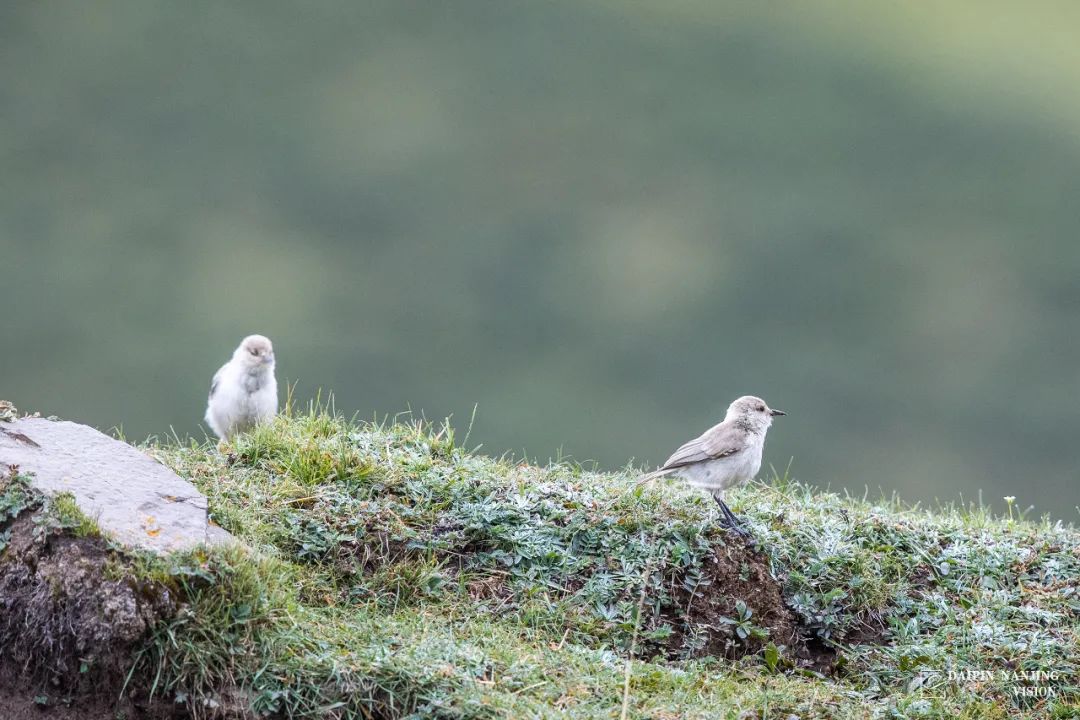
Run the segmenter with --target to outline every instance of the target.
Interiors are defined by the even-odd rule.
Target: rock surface
[[[0,467],[14,465],[20,472],[31,476],[33,486],[46,494],[71,493],[84,514],[96,520],[101,529],[119,542],[161,553],[190,548],[200,544],[225,542],[232,536],[208,522],[207,500],[194,486],[139,450],[85,425],[34,417],[28,417],[0,423]]]

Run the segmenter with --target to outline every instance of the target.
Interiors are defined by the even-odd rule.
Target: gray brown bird
[[[691,484],[709,490],[718,504],[724,516],[725,524],[741,534],[748,534],[742,527],[738,519],[723,500],[725,491],[743,484],[757,475],[761,465],[765,437],[774,417],[787,414],[782,411],[769,408],[763,400],[754,396],[743,396],[731,403],[723,421],[709,429],[699,437],[684,444],[657,470],[644,476],[643,481],[666,475],[680,476]]]

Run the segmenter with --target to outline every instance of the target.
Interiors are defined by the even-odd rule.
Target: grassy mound
[[[208,717],[491,718],[495,717],[664,718],[1023,717],[1080,717],[1076,670],[1080,656],[1080,532],[1062,525],[993,517],[983,510],[947,508],[935,514],[819,493],[783,478],[745,488],[730,499],[760,542],[757,550],[722,531],[712,498],[669,480],[638,487],[638,472],[596,473],[562,462],[543,467],[473,454],[459,447],[449,426],[355,424],[318,408],[286,415],[227,446],[153,444],[147,449],[207,493],[215,520],[243,541],[233,548],[137,562],[131,573],[180,600],[177,611],[156,623],[131,656],[129,687]]]

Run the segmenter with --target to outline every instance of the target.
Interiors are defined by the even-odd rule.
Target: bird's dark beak
[[[786,412],[776,409],[771,409],[770,411],[770,415],[774,417],[779,416],[785,416]]]

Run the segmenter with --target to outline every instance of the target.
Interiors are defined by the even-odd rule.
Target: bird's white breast
[[[219,372],[217,386],[208,403],[206,421],[219,436],[225,437],[247,429],[258,423],[272,418],[277,409],[277,387],[272,368],[257,374],[250,373],[236,363],[229,362]]]

